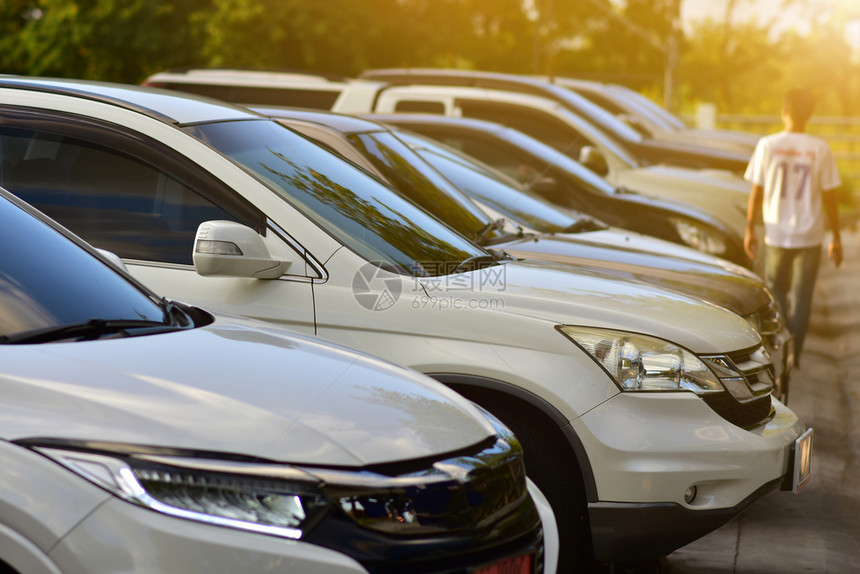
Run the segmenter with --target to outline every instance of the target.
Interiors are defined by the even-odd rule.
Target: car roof
[[[153,75],[149,78],[167,78],[171,76],[176,76],[186,78],[192,77],[196,80],[205,81],[209,79],[216,81],[227,79],[231,80],[256,79],[265,80],[282,79],[286,80],[299,79],[307,81],[330,82],[347,82],[352,79],[345,76],[318,71],[301,69],[277,68],[216,67],[191,67],[168,68]]]
[[[318,110],[314,110],[268,106],[248,105],[249,109],[262,115],[280,119],[289,119],[318,124],[345,133],[359,133],[387,131],[387,127],[376,121],[362,117]]]
[[[438,68],[387,68],[367,70],[361,74],[360,78],[364,79],[384,81],[393,84],[420,84],[443,80],[450,85],[455,85],[497,89],[507,89],[519,92],[556,98],[565,96],[565,92],[558,92],[558,88],[544,78],[499,72]]]
[[[168,123],[182,125],[215,121],[257,119],[261,117],[250,110],[205,97],[188,95],[174,91],[123,84],[72,79],[0,75],[0,89],[4,88],[25,90],[69,96],[108,104],[138,112]]]

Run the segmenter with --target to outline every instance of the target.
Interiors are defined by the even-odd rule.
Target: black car
[[[486,121],[429,114],[396,113],[366,115],[371,119],[410,130],[451,146],[507,174],[541,197],[556,205],[581,211],[612,226],[630,230],[689,246],[749,268],[753,265],[744,250],[742,237],[721,221],[696,207],[615,187],[585,167],[550,147],[516,130]]]

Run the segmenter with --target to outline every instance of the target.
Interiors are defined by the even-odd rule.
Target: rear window
[[[326,110],[331,109],[340,93],[340,91],[307,89],[293,89],[247,86],[241,86],[172,82],[159,82],[153,85],[164,88],[191,93],[210,97],[233,103],[299,107]]]

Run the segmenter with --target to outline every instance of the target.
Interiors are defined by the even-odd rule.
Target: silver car
[[[558,544],[552,515],[545,500],[526,479],[520,445],[505,427],[458,395],[426,377],[373,358],[240,319],[216,317],[200,309],[156,297],[43,216],[0,190],[0,240],[5,247],[0,267],[0,572],[14,574],[125,572],[227,573],[298,572],[304,573],[429,572],[553,572]]]

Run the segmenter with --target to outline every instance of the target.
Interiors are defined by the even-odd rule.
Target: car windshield
[[[574,217],[571,213],[562,210],[542,199],[527,193],[517,182],[488,166],[483,165],[454,149],[433,141],[423,136],[406,132],[398,132],[398,136],[411,145],[422,157],[466,194],[516,223],[542,233],[558,233],[578,228],[587,216]]]
[[[105,322],[123,323],[123,325],[164,325],[166,312],[156,299],[140,290],[107,265],[49,226],[30,215],[0,194],[0,244],[4,245],[3,256],[0,260],[0,337],[5,342],[25,333],[98,323],[102,333]]]
[[[422,276],[441,275],[453,272],[463,260],[487,256],[487,252],[440,222],[366,172],[277,122],[262,119],[250,121],[231,121],[188,126],[185,130],[231,159],[247,171],[254,175],[333,236],[367,260],[403,274]]]
[[[493,230],[490,234],[478,237],[493,221],[465,195],[437,172],[409,147],[390,132],[379,131],[351,134],[348,138],[361,153],[372,162],[389,183],[402,194],[425,209],[456,230],[475,240],[481,239],[490,244],[499,231]]]

